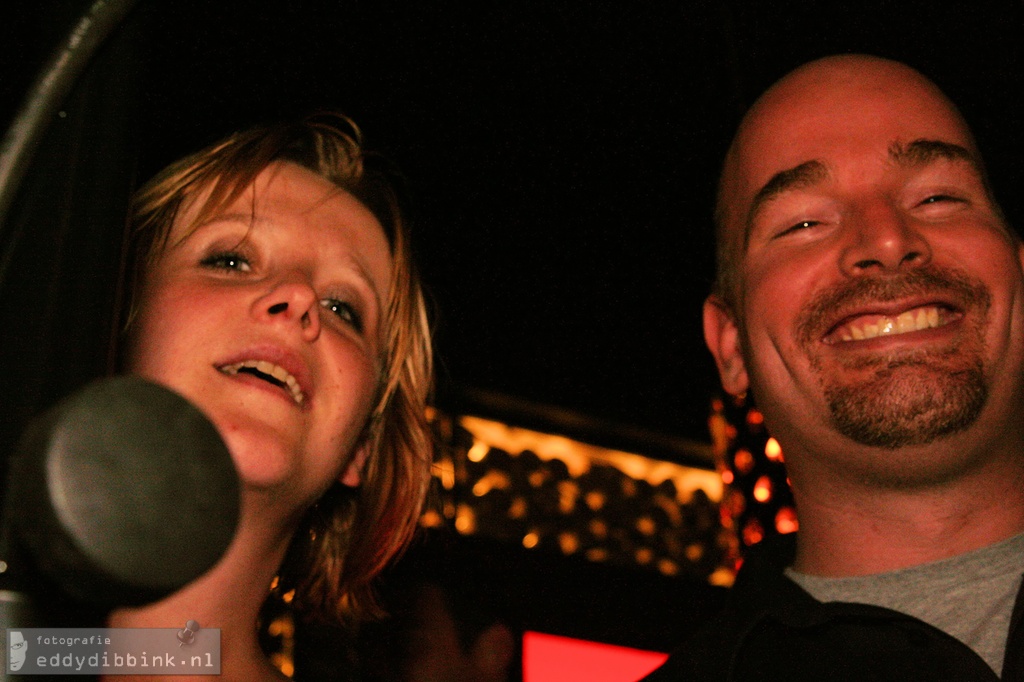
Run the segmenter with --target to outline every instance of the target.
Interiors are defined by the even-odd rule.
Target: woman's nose
[[[872,273],[895,272],[903,268],[920,267],[931,261],[930,245],[915,225],[913,219],[903,213],[900,208],[887,202],[879,201],[867,206],[862,206],[850,216],[848,227],[850,234],[849,245],[843,250],[841,267],[848,275],[859,276]]]
[[[316,292],[308,283],[298,277],[279,280],[268,292],[259,297],[253,307],[254,316],[263,322],[296,326],[307,340],[314,340],[320,334],[319,302]]]

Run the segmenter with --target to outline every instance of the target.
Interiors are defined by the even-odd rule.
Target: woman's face
[[[145,275],[140,303],[130,345],[128,370],[176,390],[201,408],[216,425],[226,441],[245,488],[272,490],[276,498],[300,505],[312,503],[354,461],[375,396],[383,338],[383,307],[387,299],[392,265],[389,247],[379,222],[363,204],[328,181],[297,165],[280,162],[263,171],[233,204],[198,227],[191,226],[199,201],[185,208],[172,227],[167,248]]]

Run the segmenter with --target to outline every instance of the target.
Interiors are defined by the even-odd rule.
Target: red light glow
[[[668,658],[667,654],[535,632],[526,631],[523,641],[523,682],[634,682],[659,666]]]

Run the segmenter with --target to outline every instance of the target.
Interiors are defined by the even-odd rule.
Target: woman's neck
[[[183,628],[188,620],[196,621],[202,629],[221,629],[221,678],[225,680],[286,680],[267,660],[258,643],[257,621],[260,609],[268,595],[270,585],[285,555],[293,530],[282,531],[280,524],[268,528],[268,521],[251,510],[257,504],[249,504],[250,510],[244,509],[235,538],[219,562],[205,574],[180,590],[157,602],[140,607],[116,609],[108,617],[108,626],[118,628]],[[166,678],[172,682],[183,682],[187,678],[174,676]],[[116,682],[128,682],[132,677],[117,676]],[[161,678],[146,675],[142,680],[153,682]]]

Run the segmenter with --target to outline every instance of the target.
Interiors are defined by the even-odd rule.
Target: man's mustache
[[[797,321],[797,339],[806,344],[819,340],[843,319],[837,316],[837,311],[867,309],[873,305],[889,303],[919,296],[934,297],[961,310],[976,309],[986,315],[991,305],[992,296],[985,284],[961,270],[929,264],[894,274],[871,275],[847,279],[819,292],[804,307]]]

